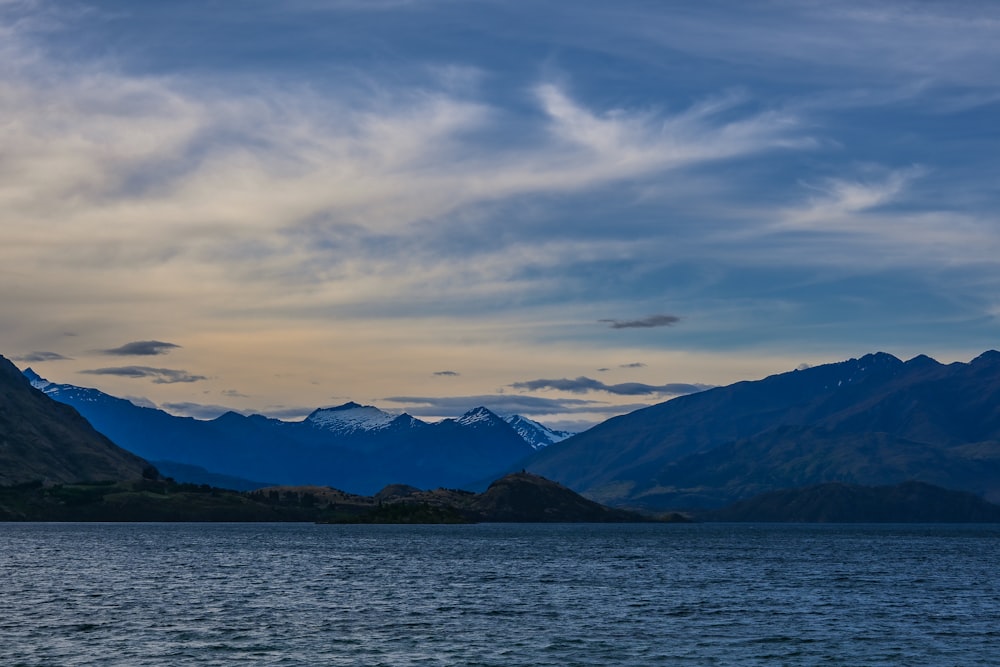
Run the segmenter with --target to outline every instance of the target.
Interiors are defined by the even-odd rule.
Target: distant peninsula
[[[35,482],[0,487],[0,521],[242,522],[394,523],[563,522],[645,522],[653,519],[633,512],[610,508],[586,499],[562,485],[523,471],[496,480],[483,494],[451,489],[422,490],[395,484],[370,497],[351,494],[328,487],[271,487],[246,493],[155,478],[123,482],[111,481],[47,485]]]

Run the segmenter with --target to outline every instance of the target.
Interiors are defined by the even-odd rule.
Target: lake
[[[0,524],[0,662],[4,666],[246,665],[559,665],[997,665],[1000,654],[1000,526],[808,525],[550,525],[346,526],[299,524],[7,524]]]

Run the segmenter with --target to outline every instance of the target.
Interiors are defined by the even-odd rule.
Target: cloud
[[[461,375],[457,371],[446,370],[444,371],[439,371],[432,373],[437,376],[455,377]]]
[[[781,224],[807,227],[816,223],[833,224],[838,228],[855,220],[858,214],[897,201],[912,181],[926,175],[926,169],[918,166],[889,171],[880,178],[872,177],[865,179],[828,178],[817,184],[804,184],[809,188],[816,191],[817,195],[812,197],[805,208],[789,212]],[[861,230],[867,225],[863,222],[856,226]]]
[[[311,296],[367,303],[373,294],[439,294],[439,285],[468,292],[502,283],[472,268],[464,280],[441,266],[440,256],[409,258],[410,239],[447,235],[439,222],[526,197],[579,192],[787,146],[802,133],[793,119],[737,105],[696,104],[672,113],[642,107],[608,108],[583,103],[563,85],[541,82],[513,106],[532,105],[537,113],[512,112],[487,95],[461,94],[428,80],[403,89],[393,82],[335,90],[260,79],[250,94],[238,86],[219,88],[217,76],[130,76],[102,61],[57,62],[45,49],[23,38],[0,54],[8,57],[0,91],[10,123],[0,129],[5,165],[0,194],[9,220],[38,219],[38,229],[17,229],[15,244],[27,259],[58,255],[70,261],[63,271],[111,267],[131,280],[109,278],[93,294],[154,288],[172,295],[198,291],[206,277],[236,293],[250,284],[267,289],[257,302],[288,297],[287,283],[332,286]],[[378,236],[370,246],[340,233],[347,228]],[[168,275],[173,279],[145,285],[149,275]],[[78,270],[77,281],[101,282]],[[505,262],[516,260],[522,253],[505,253]]]
[[[607,384],[598,380],[582,376],[575,379],[539,379],[513,383],[510,387],[521,390],[534,391],[545,389],[550,389],[574,393],[605,392],[617,395],[631,396],[665,394],[680,395],[699,392],[711,388],[711,385],[680,383],[671,383],[663,385],[651,385],[639,383],[633,383]]]
[[[405,410],[412,415],[434,417],[445,415],[457,416],[480,405],[501,414],[543,415],[548,414],[581,413],[598,413],[610,410],[617,414],[629,410],[620,406],[609,406],[597,401],[577,399],[554,399],[524,395],[510,394],[489,394],[481,395],[446,397],[408,396],[396,396],[386,397],[380,400],[406,405]]]
[[[646,364],[641,362],[634,362],[632,363],[622,364],[618,367],[623,368],[631,369],[638,368],[642,368],[646,367]]]
[[[1000,54],[996,38],[998,16],[994,5],[979,2],[950,4],[928,3],[873,3],[849,1],[837,3],[783,2],[764,10],[727,4],[728,20],[719,20],[718,4],[709,3],[679,12],[656,10],[636,12],[635,7],[623,8],[619,23],[627,28],[628,48],[634,51],[667,48],[742,66],[751,58],[755,67],[774,76],[794,79],[804,71],[811,73],[810,81],[847,87],[861,83],[891,86],[903,81],[920,80],[975,87],[992,87],[996,80],[991,75]]]
[[[681,320],[678,316],[667,314],[656,314],[642,319],[631,320],[602,319],[598,321],[604,323],[609,323],[610,328],[615,329],[638,328],[654,328],[656,327],[673,326]]]
[[[165,354],[169,353],[173,349],[182,347],[172,343],[153,340],[148,341],[133,341],[116,348],[108,349],[102,351],[104,354],[126,356],[151,356]]]
[[[302,420],[315,410],[315,407],[270,406],[255,413],[274,419],[287,420]]]
[[[94,375],[107,375],[134,378],[153,378],[153,383],[158,384],[188,383],[206,380],[207,376],[194,375],[182,370],[149,367],[143,366],[125,366],[121,367],[109,367],[79,371],[82,373]]]
[[[34,351],[22,356],[12,358],[16,361],[31,362],[58,361],[59,360],[71,360],[72,358],[58,353],[47,351]]]
[[[239,398],[249,398],[249,396],[236,390],[232,389],[222,390],[221,394],[228,397]]]
[[[104,15],[111,3],[69,11],[70,3],[9,0],[0,24],[0,327],[12,350],[64,349],[42,336],[69,328],[84,336],[67,350],[90,349],[159,332],[164,336],[180,320],[201,357],[184,365],[250,388],[260,404],[310,399],[281,395],[271,363],[307,377],[320,359],[352,351],[352,376],[338,369],[338,391],[371,396],[428,392],[418,384],[454,384],[431,376],[428,367],[411,371],[381,350],[417,350],[427,340],[474,348],[485,358],[521,351],[576,355],[575,365],[531,366],[490,378],[449,354],[422,358],[429,368],[465,367],[486,392],[515,378],[560,377],[560,368],[591,368],[594,359],[654,358],[655,350],[611,348],[643,332],[611,334],[592,323],[607,315],[633,317],[665,308],[686,313],[670,332],[675,351],[724,351],[746,358],[749,344],[797,356],[804,337],[829,349],[922,335],[926,345],[941,345],[948,324],[997,294],[996,150],[988,109],[944,118],[942,105],[996,104],[999,10],[988,3],[873,7],[856,1],[828,6],[799,0],[744,10],[738,3],[411,3],[414,14],[311,16],[309,26],[251,2],[236,31],[225,8],[155,13],[160,31],[149,31],[148,2],[126,16]],[[951,324],[957,346],[991,333]],[[25,16],[63,23],[59,31],[25,30]],[[459,25],[476,43],[445,39],[441,28]],[[501,38],[486,28],[502,13],[512,30]],[[87,362],[87,366],[153,361],[145,356]],[[638,320],[606,320],[614,329],[658,325]],[[301,331],[338,343],[322,351]],[[175,27],[196,17],[201,37]],[[397,30],[415,18],[428,30]],[[375,55],[364,43],[393,43]],[[539,53],[561,54],[539,68]],[[429,64],[452,74],[428,76]],[[376,336],[380,351],[362,352]]]

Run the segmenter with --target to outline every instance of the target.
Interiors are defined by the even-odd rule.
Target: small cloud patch
[[[116,348],[107,349],[102,351],[105,354],[123,356],[152,356],[166,354],[172,350],[182,347],[179,345],[161,341],[151,340],[149,341],[133,341]]]
[[[205,376],[191,374],[184,370],[156,368],[141,366],[125,366],[121,367],[110,367],[85,370],[79,372],[92,375],[107,375],[134,378],[151,378],[153,383],[158,384],[188,383],[206,380]]]
[[[35,362],[33,363],[48,361],[69,360],[73,359],[58,353],[48,351],[33,351],[25,355],[18,357],[14,357],[14,361],[31,362]]]
[[[434,372],[434,376],[451,377],[455,377],[460,376],[460,373],[455,371],[449,370],[440,371]]]
[[[633,320],[601,319],[599,322],[608,323],[610,328],[615,329],[646,328],[667,327],[675,325],[680,321],[680,317],[669,314],[656,314],[645,318]]]

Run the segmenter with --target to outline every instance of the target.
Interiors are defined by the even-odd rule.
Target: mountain
[[[923,355],[904,362],[885,352],[740,383],[681,397],[613,419],[538,452],[525,464],[526,468],[567,485],[602,503],[651,509],[717,507],[767,491],[832,482],[868,485],[893,485],[912,479],[948,488],[972,492],[991,500],[1000,500],[1000,353],[990,350],[969,363],[941,364]]]
[[[72,407],[55,401],[36,389],[10,361],[0,355],[0,484],[6,485],[37,481],[49,483],[138,479],[152,470],[146,461],[118,447],[95,429]]]
[[[126,449],[156,462],[181,482],[228,484],[241,489],[260,486],[247,480],[263,480],[277,484],[334,486],[353,493],[371,494],[389,483],[403,483],[424,488],[443,486],[459,487],[479,479],[490,478],[514,466],[535,451],[510,425],[485,408],[475,408],[459,418],[429,424],[405,414],[393,415],[377,408],[352,403],[316,410],[301,422],[287,422],[258,415],[245,416],[232,411],[207,421],[171,415],[161,410],[140,406],[93,389],[48,382],[28,368],[24,376],[55,400],[74,406],[99,430]]]
[[[710,521],[871,523],[1000,523],[1000,505],[993,504],[972,493],[953,491],[920,482],[911,481],[892,486],[871,487],[833,482],[801,488],[771,491],[720,509],[704,513],[698,518]]]
[[[404,413],[396,415],[383,411],[376,407],[361,405],[353,401],[336,407],[322,408],[313,411],[306,419],[304,423],[322,434],[321,438],[336,436],[339,446],[365,451],[377,451],[387,439],[399,436],[404,437],[429,424]]]
[[[554,430],[542,424],[516,414],[503,417],[504,421],[510,425],[524,440],[536,450],[564,440],[575,434],[567,431]]]

